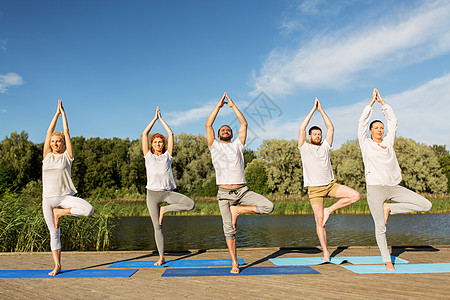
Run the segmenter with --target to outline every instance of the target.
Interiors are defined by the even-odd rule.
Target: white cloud
[[[450,52],[450,1],[437,1],[432,3],[427,3],[405,16],[390,17],[375,27],[369,27],[346,28],[338,32],[333,32],[316,37],[309,41],[300,45],[298,49],[275,49],[271,52],[258,73],[253,72],[253,80],[254,92],[263,91],[273,96],[291,94],[298,88],[325,87],[338,88],[349,83],[358,72],[369,70],[377,70],[382,63],[384,71],[419,62]]]
[[[405,91],[394,95],[384,95],[382,90],[380,90],[381,95],[394,110],[398,118],[398,126],[397,135],[430,145],[434,144],[445,145],[450,149],[450,125],[449,121],[450,101],[450,74],[434,79],[414,89]],[[370,101],[371,93],[368,93],[368,97],[356,103],[347,106],[330,108],[325,110],[335,126],[334,145],[335,149],[348,140],[353,140],[357,138],[357,125],[359,117],[363,109]],[[289,139],[296,139],[298,134],[298,128],[302,120],[281,123],[283,119],[278,119],[269,123],[265,131],[257,134],[265,139],[280,138]],[[374,112],[371,119],[377,119],[384,120],[379,104],[374,104]],[[320,114],[315,113],[309,124],[316,124],[322,127],[323,122]]]
[[[4,52],[2,53],[6,52],[6,49],[7,39],[4,39],[0,40],[0,52]]]
[[[1,109],[0,112],[5,113],[8,111],[5,109]]]
[[[7,92],[8,87],[13,86],[22,85],[24,82],[21,76],[15,73],[9,73],[5,75],[1,74],[0,75],[0,93],[3,94]]]

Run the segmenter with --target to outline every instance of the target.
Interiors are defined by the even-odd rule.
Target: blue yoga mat
[[[232,259],[209,259],[207,260],[171,260],[167,261],[161,266],[156,266],[153,264],[157,261],[119,261],[112,264],[107,268],[150,268],[173,267],[217,267],[221,266],[225,267],[228,266],[232,266]],[[242,259],[238,259],[238,264],[242,265],[246,263]]]
[[[106,278],[129,277],[139,270],[135,269],[119,270],[97,269],[75,269],[73,270],[64,270],[60,273],[53,277],[47,274],[53,270],[0,270],[0,279],[21,279],[40,278],[38,279],[47,278]]]
[[[385,264],[382,260],[381,256],[350,256],[346,257],[331,257],[330,262],[334,264],[340,264],[346,262],[353,264]],[[274,258],[269,260],[276,265],[282,266],[287,265],[316,265],[323,264],[322,260],[323,257],[304,257],[300,258]],[[391,255],[392,263],[408,263],[408,261]]]
[[[306,266],[288,266],[286,267],[245,267],[241,268],[240,273],[236,274],[230,273],[230,268],[184,268],[180,269],[176,268],[172,269],[166,269],[162,276],[163,277],[183,277],[206,276],[238,276],[261,275],[279,275],[302,274],[321,274],[310,267]]]
[[[347,266],[341,266],[349,270],[359,274],[369,274],[386,273],[393,274],[416,273],[446,273],[450,272],[450,263],[435,263],[433,264],[416,264],[394,265],[396,271],[387,271],[384,265],[369,265]]]

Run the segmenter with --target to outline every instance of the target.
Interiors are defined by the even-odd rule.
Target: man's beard
[[[225,137],[223,136],[219,136],[219,139],[222,141],[228,142],[229,141],[232,139],[232,135],[230,135]]]
[[[320,146],[321,145],[321,141],[317,142],[313,140],[311,140],[311,144]]]

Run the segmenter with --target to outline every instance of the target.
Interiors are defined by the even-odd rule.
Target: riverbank
[[[145,200],[104,199],[106,200],[93,200],[95,209],[105,210],[117,217],[134,216],[149,216],[147,205]],[[300,215],[305,214],[314,214],[307,196],[289,195],[269,195],[265,196],[274,203],[274,210],[271,214],[296,214]],[[220,215],[220,211],[218,206],[216,197],[192,197],[196,204],[193,210],[186,212],[182,212],[168,213],[171,215]],[[423,195],[433,203],[432,209],[427,213],[450,213],[450,195],[444,194],[425,194]],[[366,195],[362,195],[361,200],[354,204],[336,211],[335,214],[371,214],[366,199]],[[335,202],[335,199],[326,198],[324,203],[325,207],[329,206]]]
[[[135,274],[128,278],[28,279],[0,279],[0,299],[42,299],[47,298],[82,299],[140,299],[144,298],[167,299],[300,299],[308,298],[333,299],[449,299],[448,284],[450,273],[404,274],[356,274],[338,265],[326,264],[311,267],[321,274],[208,277],[160,277],[166,268],[139,269]],[[125,260],[157,260],[157,255],[147,251],[108,251],[106,252],[63,252],[63,269],[105,269],[114,262]],[[238,249],[238,257],[243,259],[248,267],[274,266],[268,258],[311,257],[321,256],[321,249],[316,247],[304,248],[251,248]],[[392,248],[392,254],[409,261],[410,264],[433,263],[450,263],[450,246],[398,246]],[[32,269],[45,270],[52,269],[51,253],[0,253],[0,263],[2,269],[21,270]],[[226,249],[211,250],[201,249],[166,254],[168,260],[219,259],[228,259],[229,255]],[[330,251],[339,256],[379,256],[378,247],[331,247]]]

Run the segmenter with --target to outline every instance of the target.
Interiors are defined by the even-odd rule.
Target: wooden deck
[[[316,275],[284,275],[213,277],[161,277],[164,269],[141,269],[129,278],[47,279],[0,279],[0,299],[178,299],[182,298],[193,299],[378,299],[450,299],[450,273],[412,274],[382,274],[360,275],[347,270],[338,265],[327,264],[312,267],[322,274]],[[62,260],[64,269],[83,268],[104,268],[116,261],[130,259],[155,260],[156,256],[150,252],[140,251],[124,251],[120,252],[63,252]],[[284,257],[298,257],[321,256],[320,248],[253,248],[238,250],[238,256],[251,266],[274,266],[267,258]],[[450,246],[429,246],[425,247],[393,247],[392,253],[413,263],[450,263]],[[0,269],[52,269],[51,253],[0,253]],[[188,252],[169,254],[166,259],[212,259],[229,258],[227,250],[192,250]],[[335,254],[341,256],[372,256],[379,255],[377,247],[329,248]]]

